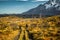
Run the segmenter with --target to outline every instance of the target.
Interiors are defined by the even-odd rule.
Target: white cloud
[[[32,2],[39,1],[49,1],[47,0],[16,0],[19,1],[34,1]]]
[[[18,1],[29,1],[27,0],[15,0]]]
[[[20,0],[23,1],[29,1],[27,0]]]
[[[49,1],[47,0],[35,0],[38,1]]]

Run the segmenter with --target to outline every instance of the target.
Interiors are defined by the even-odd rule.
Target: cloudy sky
[[[1,1],[49,1],[47,0],[0,0]]]
[[[16,0],[19,1],[49,1],[47,0]]]
[[[31,9],[36,7],[41,4],[44,4],[47,0],[42,1],[44,0],[40,1],[42,0],[36,0],[38,1],[40,2],[31,2],[32,0],[29,1],[25,0],[21,1],[23,0],[17,1],[14,0],[13,2],[12,0],[8,1],[2,1],[0,0],[0,14],[8,13],[6,14],[13,13],[22,13],[27,11]],[[34,1],[35,1],[35,0],[34,0]]]

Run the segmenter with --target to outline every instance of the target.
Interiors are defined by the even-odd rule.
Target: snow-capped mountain
[[[60,0],[48,0],[50,1],[43,6],[46,6],[46,9],[53,7],[59,7],[60,5]]]
[[[37,7],[30,10],[21,14],[26,15],[33,15],[31,14],[36,15],[40,15],[41,14],[45,16],[45,15],[49,15],[47,16],[52,15],[60,15],[60,0],[48,0],[50,1],[45,2],[47,3],[41,4]]]

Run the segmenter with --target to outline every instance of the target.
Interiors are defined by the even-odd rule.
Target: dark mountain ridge
[[[30,10],[21,14],[26,15],[28,16],[31,15],[35,16],[34,15],[40,16],[38,15],[47,16],[45,15],[49,16],[56,15],[60,15],[60,0],[49,0],[49,1],[43,4],[41,4],[37,7]]]
[[[19,14],[0,14],[0,17],[9,16],[15,16],[27,18],[38,17],[47,17],[56,15],[60,15],[60,0],[48,0],[50,1],[45,2],[47,3],[41,4],[35,8],[31,9],[26,12]]]

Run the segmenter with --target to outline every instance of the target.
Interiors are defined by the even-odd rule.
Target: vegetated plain
[[[45,17],[39,18],[22,18],[14,16],[10,16],[2,17],[0,19],[0,40],[60,40],[60,15],[58,15],[56,16],[49,17],[43,18]]]

